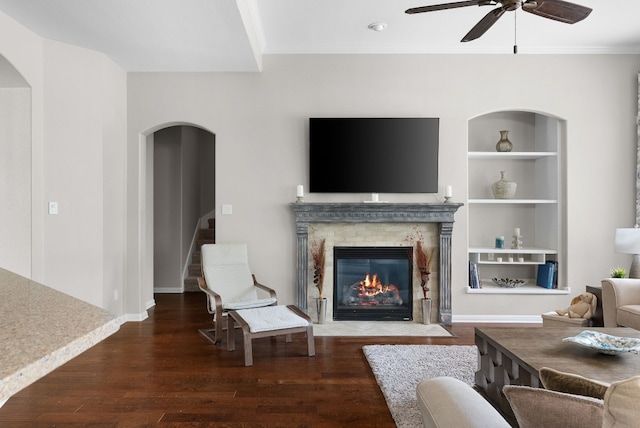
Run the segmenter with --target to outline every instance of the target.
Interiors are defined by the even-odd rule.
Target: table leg
[[[313,332],[313,328],[311,324],[307,327],[307,333],[306,331],[308,350],[308,356],[314,356],[315,354],[315,349]]]
[[[243,336],[244,350],[245,362],[245,366],[253,366],[252,345],[252,338],[251,334],[249,330],[243,328]]]

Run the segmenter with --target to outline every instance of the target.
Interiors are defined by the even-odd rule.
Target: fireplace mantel
[[[455,213],[463,203],[289,203],[295,214],[297,242],[297,303],[300,308],[307,311],[308,285],[308,236],[310,223],[364,223],[368,222],[389,223],[438,223],[439,227],[439,323],[451,324],[451,240]]]

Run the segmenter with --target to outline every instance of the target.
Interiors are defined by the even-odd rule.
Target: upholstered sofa
[[[628,327],[640,330],[640,279],[622,278],[609,278],[601,281],[602,285],[602,304],[604,324],[605,327],[614,327],[621,326]]]
[[[457,379],[449,377],[440,377],[425,380],[419,383],[416,392],[424,428],[507,428],[511,427],[496,409],[475,390],[465,383]]]
[[[560,372],[544,367],[540,372],[540,379],[545,388],[538,388],[511,385],[504,387],[504,392],[512,408],[520,428],[614,428],[637,427],[640,420],[640,376],[635,377],[610,384],[605,384],[576,375]],[[424,428],[493,428],[510,427],[509,423],[477,392],[470,386],[459,380],[448,377],[441,377],[421,381],[417,387],[416,394]]]

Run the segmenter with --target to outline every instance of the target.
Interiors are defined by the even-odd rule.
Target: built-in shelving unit
[[[469,182],[467,203],[469,208],[469,260],[477,265],[481,288],[467,288],[467,293],[502,294],[568,294],[563,267],[565,247],[562,230],[562,206],[564,182],[564,171],[562,159],[564,136],[561,121],[537,113],[517,111],[507,111],[488,114],[469,120],[468,162]],[[536,286],[537,267],[549,260],[555,261],[559,264],[558,288],[550,289]],[[506,171],[506,178],[517,183],[517,191],[513,199],[494,199],[490,186],[500,178],[500,171]],[[496,152],[496,144],[500,137],[499,130],[510,130],[509,138],[513,144],[512,152]],[[526,284],[515,288],[508,288],[495,285],[491,278],[514,278],[526,280]],[[523,239],[522,248],[514,249],[513,236],[515,227],[520,229]],[[495,236],[505,236],[505,249],[495,249]]]

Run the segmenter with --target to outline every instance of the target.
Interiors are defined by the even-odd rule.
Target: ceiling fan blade
[[[428,6],[424,6],[407,9],[405,13],[409,14],[413,14],[427,12],[443,10],[463,7],[474,6],[494,5],[497,4],[495,0],[471,0],[469,1],[463,1],[448,3],[434,5]]]
[[[490,27],[494,25],[497,21],[506,11],[501,7],[492,10],[469,31],[460,42],[466,42],[474,40],[478,38],[484,34]]]
[[[524,11],[546,18],[565,23],[572,24],[580,21],[586,18],[591,13],[592,9],[584,6],[561,0],[537,0],[533,1],[529,0],[522,7]]]

